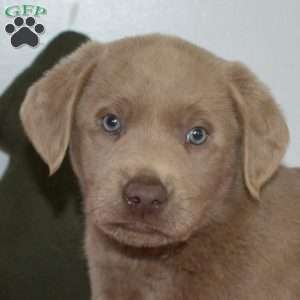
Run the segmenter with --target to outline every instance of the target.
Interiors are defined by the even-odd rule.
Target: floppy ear
[[[271,94],[264,84],[260,82],[252,72],[246,67],[239,63],[232,63],[230,71],[230,86],[232,95],[235,101],[242,125],[243,131],[243,168],[245,183],[250,193],[254,198],[259,199],[261,188],[276,171],[284,154],[288,144],[289,136],[288,128],[282,115]]]
[[[75,102],[80,96],[83,87],[95,63],[95,59],[99,52],[100,44],[93,42],[88,42],[67,57],[64,58],[38,81],[29,88],[20,110],[20,117],[26,133],[36,150],[45,162],[48,164],[51,176],[57,170],[62,162],[69,143],[73,112]]]

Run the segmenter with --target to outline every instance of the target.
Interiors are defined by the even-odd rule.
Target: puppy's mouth
[[[130,223],[125,222],[121,223],[115,223],[110,226],[122,227],[125,231],[126,230],[143,234],[163,234],[162,232],[146,224],[140,223]]]
[[[101,225],[100,228],[103,233],[123,244],[138,247],[156,247],[166,245],[171,243],[172,239],[170,235],[155,227],[148,224],[143,223],[139,222],[116,222],[112,223],[106,223]]]

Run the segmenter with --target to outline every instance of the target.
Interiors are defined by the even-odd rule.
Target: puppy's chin
[[[169,245],[178,243],[179,241],[171,236],[161,231],[144,224],[136,223],[108,223],[104,224],[98,225],[98,227],[105,235],[121,244],[133,247],[144,248],[146,247],[149,248],[161,247]]]

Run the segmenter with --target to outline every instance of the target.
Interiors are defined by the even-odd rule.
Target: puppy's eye
[[[111,134],[117,134],[120,132],[121,128],[121,123],[117,116],[113,114],[106,114],[102,119],[102,126],[105,131]]]
[[[186,135],[186,142],[191,144],[198,145],[199,145],[205,142],[208,136],[208,134],[206,130],[202,127],[193,127]]]

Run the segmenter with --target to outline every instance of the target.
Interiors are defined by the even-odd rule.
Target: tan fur
[[[71,160],[85,200],[86,228],[85,248],[88,260],[93,300],[140,300],[201,300],[228,299],[233,300],[300,299],[300,170],[279,166],[288,142],[288,128],[268,89],[242,64],[223,60],[203,49],[177,38],[160,35],[146,35],[103,44],[89,42],[59,64],[31,87],[21,109],[21,117],[26,133],[52,173],[58,168],[69,144]],[[150,176],[158,178],[168,191],[168,204],[158,215],[147,215],[139,221],[127,211],[122,200],[122,189],[129,179]],[[99,122],[106,113],[115,113],[120,119],[125,128],[118,137],[105,133]],[[198,147],[185,142],[185,134],[195,126],[205,127],[209,134],[207,141]],[[149,234],[127,230],[115,223],[144,223],[156,232]]]

